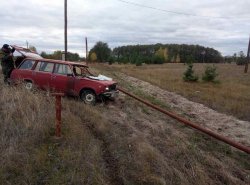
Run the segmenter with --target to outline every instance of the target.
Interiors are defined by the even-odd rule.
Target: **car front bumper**
[[[118,90],[114,90],[112,91],[108,91],[101,94],[104,96],[110,98],[116,98],[118,96],[119,92]]]

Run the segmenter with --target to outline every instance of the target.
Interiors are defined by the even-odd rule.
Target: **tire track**
[[[123,179],[119,176],[119,173],[118,160],[112,156],[112,154],[109,149],[110,144],[109,143],[105,138],[104,134],[97,130],[94,126],[95,125],[87,124],[86,125],[86,126],[90,131],[96,139],[97,139],[102,143],[101,148],[102,146],[103,157],[104,161],[105,161],[108,174],[109,179],[110,177],[111,184],[116,185],[124,185]]]

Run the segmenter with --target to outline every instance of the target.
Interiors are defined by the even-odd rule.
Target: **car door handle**
[[[56,76],[52,76],[53,79],[57,77]]]

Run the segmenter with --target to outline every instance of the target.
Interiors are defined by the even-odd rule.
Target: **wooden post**
[[[67,49],[67,0],[64,0],[64,33],[65,47],[65,52],[64,50],[65,54],[65,62],[67,59],[67,52],[68,54]]]
[[[250,39],[249,37],[249,41],[248,48],[247,57],[245,65],[245,69],[244,72],[247,73],[248,71],[249,60],[250,56],[249,57],[250,53]]]
[[[85,37],[86,51],[86,60],[85,58],[86,62],[86,65],[88,65],[88,42],[87,37]]]

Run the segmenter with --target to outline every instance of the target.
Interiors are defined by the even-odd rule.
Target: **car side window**
[[[54,63],[44,62],[38,62],[38,63],[35,70],[37,71],[48,72],[52,72],[54,67]]]
[[[35,62],[36,61],[31,60],[27,60],[23,62],[19,69],[26,69],[27,70],[32,68]]]
[[[55,68],[54,73],[63,75],[72,74],[72,71],[70,67],[68,66],[70,65],[59,64],[55,64]]]

